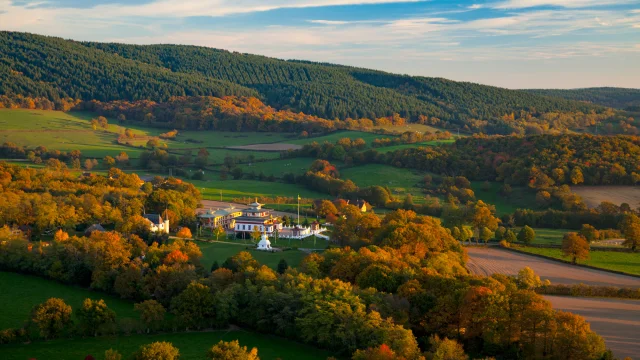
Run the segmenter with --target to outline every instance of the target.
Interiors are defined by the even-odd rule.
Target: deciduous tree
[[[584,260],[589,258],[589,244],[585,238],[581,235],[574,232],[570,232],[565,234],[562,241],[562,248],[563,256],[568,257],[572,259],[573,264],[577,264],[577,260]]]
[[[222,341],[222,340],[207,351],[207,358],[214,360],[259,360],[258,353],[258,349],[254,347],[250,350],[245,347],[240,346],[239,341],[235,340],[228,342]]]
[[[136,360],[179,360],[179,349],[175,347],[169,342],[155,342],[153,343],[141,346],[137,353],[135,355]]]
[[[72,308],[61,299],[57,298],[51,298],[41,304],[36,306],[33,310],[31,316],[31,321],[35,323],[40,331],[40,335],[47,339],[58,337],[71,322]]]

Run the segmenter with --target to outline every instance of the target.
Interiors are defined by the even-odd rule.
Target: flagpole
[[[300,224],[300,199],[301,199],[299,195],[298,196],[298,215],[297,213],[298,219],[298,227]]]

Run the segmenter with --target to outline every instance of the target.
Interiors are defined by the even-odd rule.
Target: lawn
[[[552,229],[538,228],[534,228],[536,236],[533,244],[553,244],[558,245],[562,244],[562,240],[565,234],[569,232],[574,232],[577,230],[559,229]]]
[[[607,251],[590,251],[590,260],[578,261],[579,263],[605,269],[620,271],[636,275],[640,275],[640,253],[627,253]],[[565,260],[570,260],[567,258],[563,258],[562,255],[561,249],[541,248],[524,247],[519,249],[529,253],[542,255]]]
[[[477,199],[481,200],[484,202],[495,206],[497,215],[500,216],[513,213],[520,208],[537,208],[535,201],[535,194],[525,187],[512,186],[512,194],[508,197],[503,196],[499,194],[503,184],[498,182],[489,182],[489,190],[483,190],[484,182],[480,181],[472,181],[471,185]]]
[[[43,302],[52,297],[58,297],[64,299],[67,304],[71,305],[75,312],[86,298],[97,299],[104,299],[108,306],[116,312],[118,317],[127,317],[136,318],[138,314],[133,311],[133,303],[105,294],[78,287],[66,285],[42,278],[14,273],[0,272],[0,289],[5,289],[0,294],[0,329],[22,326],[25,320],[29,318],[32,307]]]
[[[315,199],[320,198],[329,198],[329,195],[309,190],[299,185],[276,182],[269,182],[254,180],[218,180],[217,175],[215,180],[188,180],[192,183],[200,190],[204,199],[216,200],[220,200],[220,193],[222,190],[222,201],[231,201],[235,198],[265,196],[271,197],[276,196],[281,196],[295,198],[298,194],[303,198]]]
[[[307,254],[301,251],[295,250],[291,250],[274,253],[254,250],[255,245],[251,244],[251,240],[232,240],[236,243],[211,242],[213,243],[198,241],[196,242],[200,248],[203,254],[201,261],[205,269],[209,269],[216,260],[220,266],[228,258],[242,251],[249,251],[254,258],[261,264],[276,270],[278,262],[284,258],[290,267],[297,267],[301,261]],[[297,241],[299,245],[301,240],[291,239],[278,239],[278,242],[272,242],[272,246],[277,247],[282,247],[295,246]]]
[[[158,341],[169,341],[180,350],[180,360],[206,360],[206,351],[221,340],[227,341],[238,340],[242,346],[257,347],[259,357],[264,360],[273,359],[293,360],[298,359],[325,359],[333,354],[328,351],[274,336],[239,330],[230,330],[228,331],[219,331],[141,335],[76,339],[72,340],[64,339],[49,341],[38,341],[28,344],[0,345],[3,360],[45,359],[70,360],[83,359],[90,354],[99,360],[104,359],[104,350],[113,349],[117,350],[123,355],[123,359],[130,359],[140,346]]]

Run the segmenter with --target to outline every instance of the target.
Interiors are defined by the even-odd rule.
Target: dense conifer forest
[[[412,121],[427,119],[429,124],[447,128],[463,128],[467,130],[507,134],[517,130],[524,131],[525,123],[533,122],[551,123],[547,115],[577,117],[587,114],[602,114],[606,112],[604,107],[581,102],[535,95],[525,92],[435,78],[405,76],[358,68],[298,61],[287,61],[202,47],[170,45],[151,45],[147,46],[78,42],[24,33],[0,32],[0,95],[44,98],[57,102],[65,99],[110,101],[117,100],[149,100],[159,102],[167,101],[173,96],[252,96],[279,110],[290,110],[327,119],[370,119],[397,114]]]
[[[627,110],[636,112],[640,111],[640,89],[603,87],[601,88],[590,88],[565,90],[553,89],[534,89],[525,91],[533,94],[563,98],[570,100],[581,101],[614,108]]]

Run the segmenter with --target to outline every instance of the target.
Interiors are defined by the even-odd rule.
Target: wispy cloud
[[[495,3],[492,7],[499,9],[518,9],[545,6],[554,6],[568,8],[578,8],[598,6],[608,6],[612,5],[612,0],[506,0]],[[635,3],[635,0],[615,0],[616,5],[617,4]]]

